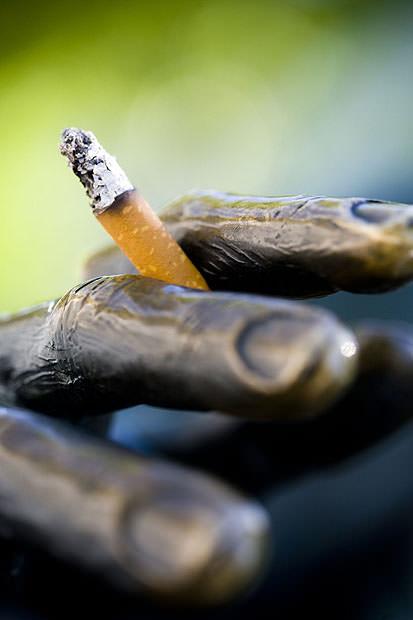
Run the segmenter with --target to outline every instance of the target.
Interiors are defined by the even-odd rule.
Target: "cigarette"
[[[63,155],[67,157],[69,164],[87,192],[93,212],[101,224],[141,274],[170,283],[197,289],[209,290],[207,283],[184,252],[170,234],[147,202],[133,186],[114,157],[105,151],[92,132],[74,128],[68,128],[63,131],[60,148]]]

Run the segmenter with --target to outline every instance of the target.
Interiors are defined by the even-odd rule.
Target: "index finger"
[[[303,196],[279,197],[244,196],[220,192],[200,190],[189,193],[175,200],[161,212],[161,219],[206,280],[211,289],[251,292],[299,298],[320,296],[342,290],[358,293],[375,293],[395,288],[413,278],[413,206],[362,198],[335,198]],[[107,274],[132,273],[136,271],[116,247],[100,253],[89,261],[86,268],[88,277]]]

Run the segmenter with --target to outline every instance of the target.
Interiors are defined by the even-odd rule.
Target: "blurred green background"
[[[305,193],[355,195],[413,201],[412,93],[413,40],[411,3],[397,3],[296,0],[281,2],[218,0],[183,2],[74,2],[0,3],[0,125],[1,147],[0,186],[0,311],[9,311],[59,295],[79,280],[83,258],[107,242],[106,235],[91,215],[83,191],[57,151],[60,129],[70,124],[93,130],[108,149],[116,155],[132,179],[157,209],[188,188],[204,187],[251,193],[284,194]]]
[[[0,1],[0,312],[12,311],[62,294],[81,279],[81,265],[89,253],[109,243],[107,237],[90,212],[83,190],[58,151],[59,133],[68,124],[92,129],[156,209],[191,187],[264,194],[308,194],[357,195],[413,202],[413,70],[413,5],[412,1],[330,0],[235,0],[126,2],[122,1],[19,2]],[[271,508],[277,547],[277,563],[262,596],[271,616],[286,599],[304,601],[302,616],[312,612],[311,602],[322,608],[334,599],[334,609],[323,618],[412,618],[412,480],[413,428],[398,442],[390,443],[360,460],[278,489],[264,502]],[[348,319],[371,315],[413,320],[413,286],[394,293],[377,296],[335,295],[321,302]],[[135,427],[124,418],[113,438],[127,443]],[[149,421],[163,430],[153,415],[135,415],[133,423]],[[259,453],[245,454],[259,468]],[[257,614],[254,601],[245,615]],[[348,598],[358,614],[347,612]],[[231,617],[241,617],[236,608]]]

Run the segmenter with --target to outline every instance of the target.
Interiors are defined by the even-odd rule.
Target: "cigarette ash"
[[[93,211],[98,214],[111,206],[117,197],[126,192],[134,189],[126,175],[117,162],[115,158],[105,151],[92,132],[74,128],[68,128],[63,131],[60,147],[61,153],[67,157],[70,166],[78,177],[86,190]]]

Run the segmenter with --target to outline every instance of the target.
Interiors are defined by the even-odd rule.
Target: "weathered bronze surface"
[[[276,420],[268,424],[237,421],[225,434],[215,433],[191,446],[170,449],[169,455],[206,469],[255,494],[318,467],[329,466],[369,446],[411,418],[413,389],[413,334],[408,327],[369,322],[357,327],[357,338],[327,312],[296,303],[247,294],[194,291],[134,275],[114,275],[135,270],[117,249],[110,248],[91,258],[87,265],[87,276],[103,276],[81,284],[58,301],[0,320],[0,403],[29,407],[49,414],[74,419],[142,403],[181,409],[219,410],[253,420]],[[90,568],[126,589],[168,599],[201,604],[228,600],[252,581],[262,565],[268,525],[264,511],[213,480],[180,467],[136,457],[35,415],[0,407],[0,524],[9,528],[15,536],[48,547],[52,553]],[[176,200],[163,212],[162,219],[213,288],[300,297],[321,295],[341,289],[356,292],[377,292],[398,286],[413,276],[412,206],[357,199],[340,200],[318,197],[262,198],[198,191]]]
[[[110,245],[100,250],[89,257],[85,262],[82,274],[85,280],[87,280],[102,276],[111,275],[136,274],[138,273],[136,269],[117,245]]]
[[[357,198],[337,199],[322,197],[297,196],[284,198],[244,196],[216,192],[198,191],[179,198],[161,213],[163,221],[206,278],[211,288],[265,292],[282,296],[303,297],[327,294],[340,289],[353,292],[377,292],[394,288],[413,277],[413,206]]]
[[[376,293],[394,288],[413,278],[413,206],[360,198],[341,199],[309,196],[277,197],[246,196],[210,191],[196,191],[178,198],[161,212],[161,218],[171,233],[201,272],[212,289],[251,292],[300,298],[324,295],[340,290],[361,293]],[[101,255],[99,259],[89,263],[90,276],[108,273],[134,272],[115,248]],[[101,271],[102,261],[106,261],[105,271]]]
[[[60,416],[100,413],[140,403],[192,410],[219,410],[256,419],[292,419],[309,417],[321,411],[351,382],[354,373],[357,347],[354,336],[328,312],[297,303],[248,295],[194,291],[138,276],[125,275],[99,278],[78,286],[54,304],[47,305],[0,322],[0,398],[2,402],[21,405]]]
[[[208,434],[206,428],[197,429],[197,421],[202,416],[193,416],[186,424],[197,438],[197,443],[189,441],[178,443],[174,436],[180,433],[179,427],[171,427],[169,441],[165,436],[160,439],[158,448],[155,437],[151,436],[153,446],[171,458],[197,467],[221,477],[248,493],[263,493],[291,483],[292,479],[309,474],[321,468],[331,468],[374,446],[413,418],[413,328],[409,325],[380,321],[367,320],[358,324],[354,330],[360,342],[359,371],[352,386],[323,415],[313,419],[292,424],[242,422],[214,434]],[[139,430],[140,418],[136,416],[136,437],[140,436]]]
[[[224,485],[204,475],[164,462],[142,458],[84,435],[69,427],[24,411],[0,408],[0,523],[20,538],[36,542],[51,553],[91,569],[122,588],[135,592],[200,604],[222,602],[250,584],[260,571],[266,554],[268,523],[264,510],[254,503],[243,498]]]

